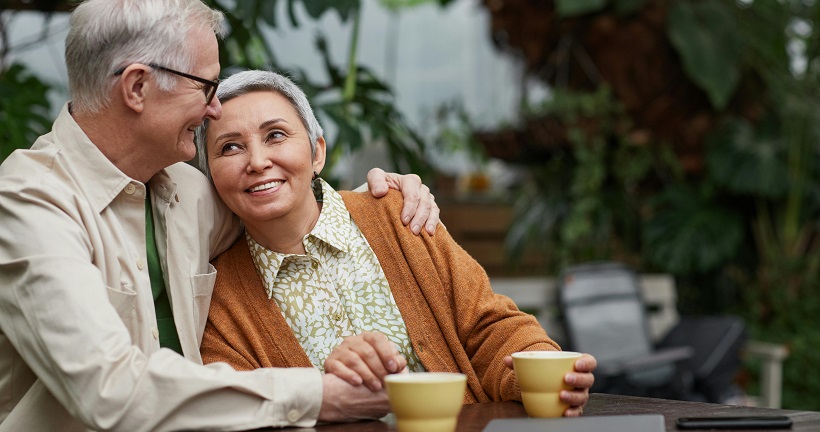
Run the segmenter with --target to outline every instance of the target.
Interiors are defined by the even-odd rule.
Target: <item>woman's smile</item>
[[[285,181],[279,180],[277,181],[273,181],[254,186],[248,189],[252,193],[256,192],[265,191],[271,189],[277,188],[282,185]]]

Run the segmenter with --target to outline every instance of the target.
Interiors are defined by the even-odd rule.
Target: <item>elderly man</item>
[[[222,364],[202,366],[199,349],[216,274],[208,260],[234,242],[239,232],[237,221],[216,199],[210,183],[198,171],[182,162],[195,156],[194,129],[205,120],[221,117],[221,103],[214,98],[219,72],[217,38],[225,32],[223,17],[197,0],[88,0],[75,9],[66,43],[66,60],[73,100],[60,113],[51,132],[37,140],[31,149],[14,152],[0,168],[0,431],[148,430],[249,429],[270,426],[311,426],[318,420],[336,421],[383,415],[387,408],[385,396],[312,369],[264,369],[240,373]],[[409,192],[402,218],[417,232],[425,222],[429,232],[437,223],[438,212],[428,191],[415,176],[386,176],[380,171],[371,172],[370,188],[384,194],[388,182]]]

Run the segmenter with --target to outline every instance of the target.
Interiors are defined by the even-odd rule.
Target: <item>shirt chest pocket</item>
[[[193,275],[190,279],[193,298],[193,304],[196,334],[198,341],[201,341],[206,323],[207,319],[217,272],[215,268],[209,262],[205,273]]]

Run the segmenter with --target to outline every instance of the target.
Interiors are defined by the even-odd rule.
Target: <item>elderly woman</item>
[[[199,136],[201,161],[222,199],[243,221],[247,234],[214,262],[218,274],[201,351],[205,362],[226,362],[238,369],[315,366],[378,392],[382,385],[371,378],[403,370],[463,372],[467,377],[466,403],[521,399],[508,355],[521,350],[560,350],[533,317],[518,310],[509,298],[493,293],[484,270],[442,229],[435,235],[414,235],[393,216],[401,210],[401,197],[394,192],[381,199],[354,192],[337,192],[319,177],[325,162],[326,146],[322,131],[303,92],[287,78],[269,71],[243,71],[222,81],[217,94],[222,104],[222,119],[204,124]],[[561,395],[571,405],[564,415],[580,415],[593,382],[594,358],[586,354],[576,363],[576,370],[564,379],[576,388]]]

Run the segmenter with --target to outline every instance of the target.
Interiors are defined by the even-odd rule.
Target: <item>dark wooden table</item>
[[[678,431],[675,425],[676,418],[683,417],[721,415],[725,416],[740,415],[786,415],[793,420],[792,432],[820,432],[820,412],[784,410],[714,404],[602,394],[592,394],[589,402],[585,409],[585,416],[636,414],[662,414],[665,418],[666,432]],[[527,417],[521,403],[509,402],[498,402],[494,403],[465,405],[460,414],[456,432],[480,432],[490,420],[497,418]],[[380,421],[363,422],[347,424],[322,425],[315,427],[316,432],[378,432],[397,431],[394,420],[391,415]]]

